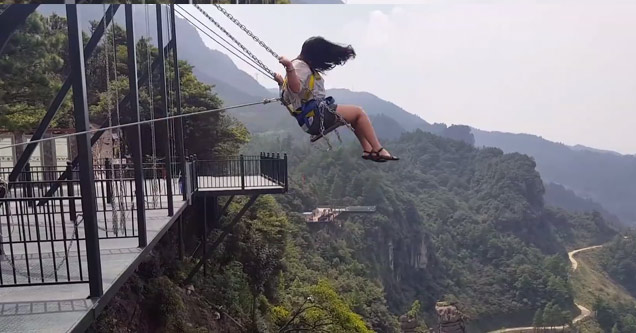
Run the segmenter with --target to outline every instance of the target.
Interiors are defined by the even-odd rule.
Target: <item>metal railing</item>
[[[27,164],[15,182],[11,182],[5,197],[0,199],[0,287],[76,283],[88,282],[88,270],[87,243],[101,239],[126,238],[141,238],[145,233],[145,223],[138,222],[134,166],[127,163],[115,163],[104,159],[102,163],[94,165],[94,182],[97,216],[97,240],[87,239],[82,214],[82,193],[77,175],[79,171],[69,163],[66,168],[56,167],[32,167]],[[172,163],[171,168],[178,177],[166,182],[165,163],[143,163],[142,176],[144,201],[143,210],[166,209],[170,200],[180,200],[183,194],[190,204],[193,194],[200,189],[256,190],[277,187],[287,189],[287,155],[263,153],[259,156],[239,156],[217,160],[196,160],[193,156],[188,159],[182,173],[180,164]],[[57,180],[64,172],[71,173],[69,180]],[[174,189],[173,197],[168,196],[167,185]]]
[[[287,158],[285,154],[281,159],[280,154],[265,154],[263,153],[259,156],[247,156],[243,155],[219,160],[195,160],[196,168],[196,181],[198,189],[259,189],[277,187],[282,187],[287,189]]]
[[[287,160],[287,156],[285,153],[282,158],[279,153],[274,154],[272,153],[260,153],[260,159],[261,163],[260,164],[261,176],[284,187],[286,193],[288,188],[288,179]]]
[[[39,206],[36,202],[41,198],[0,198],[0,281],[0,286],[16,286],[87,282],[87,272],[83,226],[81,218],[74,209],[75,203],[81,197],[73,196],[51,198],[45,205]]]

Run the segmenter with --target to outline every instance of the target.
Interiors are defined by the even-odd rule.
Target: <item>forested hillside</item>
[[[533,161],[523,154],[503,154],[498,148],[476,149],[466,143],[447,139],[417,130],[388,145],[392,152],[404,158],[398,163],[375,164],[361,160],[356,145],[329,153],[291,146],[291,140],[251,142],[252,148],[276,146],[291,152],[293,187],[281,202],[290,211],[303,212],[321,204],[344,205],[377,205],[378,213],[372,216],[351,218],[340,228],[307,231],[311,238],[321,240],[316,244],[328,261],[348,262],[351,255],[365,267],[365,276],[381,279],[390,309],[396,313],[405,312],[412,301],[418,299],[429,314],[435,301],[441,299],[458,300],[473,319],[475,329],[497,328],[506,324],[531,322],[534,311],[552,302],[564,311],[572,308],[571,286],[568,281],[569,264],[567,260],[566,249],[607,241],[614,233],[597,213],[575,214],[544,207],[543,198],[544,188]]]
[[[437,300],[456,301],[469,319],[470,332],[481,332],[506,326],[530,325],[537,310],[550,314],[545,324],[561,325],[578,314],[574,308],[566,249],[606,242],[615,234],[597,213],[574,214],[544,207],[542,182],[531,159],[521,154],[504,154],[496,149],[477,150],[468,144],[418,131],[403,136],[388,146],[403,159],[398,163],[377,164],[362,160],[355,144],[330,152],[321,152],[290,140],[253,140],[244,150],[261,150],[271,146],[282,147],[290,158],[291,174],[290,192],[286,195],[260,198],[209,261],[207,278],[199,274],[190,293],[178,285],[191,265],[190,261],[178,262],[169,237],[167,243],[123,290],[96,327],[103,330],[112,330],[124,324],[118,320],[132,317],[131,302],[143,304],[137,317],[128,327],[144,328],[151,324],[170,331],[190,331],[205,328],[226,333],[244,329],[265,332],[324,327],[328,332],[400,332],[397,316],[412,311],[418,314],[421,329],[436,325],[432,307]],[[377,213],[370,215],[353,215],[333,224],[307,225],[300,213],[324,204],[331,205],[376,205]],[[241,200],[230,205],[229,217],[241,207]],[[154,315],[164,319],[158,324],[150,319]],[[222,319],[212,321],[213,313],[220,313]],[[196,214],[187,218],[195,224],[198,218]],[[195,238],[185,244],[196,244]]]
[[[575,192],[578,196],[591,199],[600,204],[611,213],[618,216],[625,224],[633,226],[636,221],[636,207],[633,203],[636,198],[636,156],[622,155],[608,152],[594,151],[589,149],[573,148],[560,143],[552,142],[534,135],[481,131],[473,128],[477,146],[496,146],[507,152],[519,152],[533,156],[537,163],[537,167],[545,181],[558,183]]]

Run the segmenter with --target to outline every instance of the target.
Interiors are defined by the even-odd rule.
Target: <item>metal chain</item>
[[[245,26],[242,24],[235,18],[223,8],[218,4],[214,4],[219,11],[220,11],[233,22],[239,27],[247,34],[251,37],[260,45],[273,56],[277,59],[279,58],[279,55],[275,52],[256,36]]]
[[[218,4],[214,4],[215,7],[249,36],[273,56],[278,60],[279,55],[275,52],[255,35],[244,25],[235,18],[220,5]],[[247,53],[265,70],[273,76],[276,76],[267,67],[239,42],[223,28],[203,10],[199,6],[195,4],[195,7],[207,17],[220,29]],[[333,150],[331,144],[324,132],[324,109],[326,108],[336,116],[340,122],[347,126],[350,130],[355,131],[353,127],[340,115],[332,111],[322,102],[319,108],[321,116],[320,131],[328,146],[328,150]],[[342,140],[336,128],[335,131],[338,139],[342,144]]]
[[[326,142],[328,146],[328,150],[332,150],[332,147],[329,140],[326,135],[324,131],[325,131],[324,124],[324,117],[325,119],[324,112],[324,102],[321,102],[320,106],[319,104],[320,122],[320,132],[323,138]]]
[[[235,43],[247,54],[253,59],[256,64],[264,70],[274,79],[276,75],[276,73],[270,69],[259,59],[224,28],[206,12],[202,8],[196,4],[193,5],[209,20],[214,24]],[[228,13],[224,9],[220,9],[232,20],[251,36],[256,41],[267,49],[273,55],[278,59],[278,55],[275,53],[248,30]]]
[[[337,121],[342,123],[346,126],[353,132],[355,132],[355,129],[339,114],[335,111],[333,111],[327,106],[325,101],[321,101],[318,107],[319,111],[320,121],[320,133],[327,144],[328,148],[326,151],[331,151],[333,148],[327,136],[328,133],[325,133],[324,120],[324,115],[325,109],[333,114],[338,119]],[[335,132],[339,142],[342,144],[342,140],[339,133],[337,129],[332,130]]]

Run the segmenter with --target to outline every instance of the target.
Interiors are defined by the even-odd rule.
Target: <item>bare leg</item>
[[[362,135],[359,131],[355,131],[354,133],[360,142],[361,145],[363,149],[363,156],[367,156],[373,150],[372,146]]]
[[[377,151],[382,147],[375,133],[374,129],[368,116],[364,110],[358,106],[348,105],[338,105],[336,112],[342,116],[346,121],[352,125],[355,130],[355,133],[364,151]],[[384,156],[390,156],[389,152],[386,149],[379,153]]]

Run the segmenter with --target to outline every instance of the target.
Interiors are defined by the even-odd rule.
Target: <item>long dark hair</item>
[[[321,73],[332,69],[337,65],[341,65],[351,58],[355,58],[356,54],[351,45],[344,46],[333,43],[319,36],[309,38],[303,43],[300,55],[299,54],[298,59],[305,61],[313,71]]]

